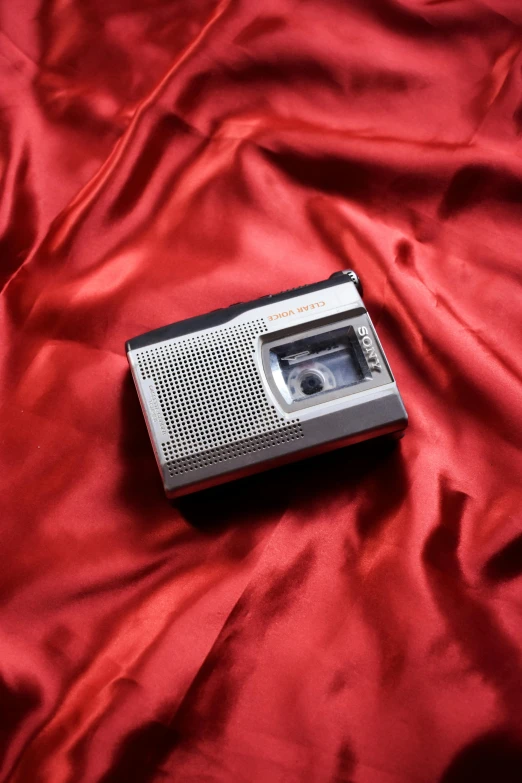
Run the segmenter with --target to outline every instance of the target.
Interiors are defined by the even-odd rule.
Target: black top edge
[[[336,273],[332,278],[320,282],[302,286],[275,294],[270,294],[245,303],[238,303],[197,316],[163,326],[135,337],[126,342],[126,349],[127,353],[132,350],[140,349],[159,342],[188,334],[205,329],[220,326],[248,311],[268,304],[287,300],[294,297],[327,289],[350,281],[349,275],[341,273]]]

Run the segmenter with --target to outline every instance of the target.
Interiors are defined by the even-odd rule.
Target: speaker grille
[[[262,319],[243,324],[227,327],[194,337],[188,336],[174,342],[152,346],[137,352],[136,357],[141,378],[154,383],[169,437],[161,445],[170,476],[205,468],[216,463],[225,462],[302,437],[303,433],[298,419],[284,419],[266,397],[254,358],[256,339],[266,330]]]

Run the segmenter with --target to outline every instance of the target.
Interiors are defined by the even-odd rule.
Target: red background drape
[[[521,262],[522,212],[522,6],[519,0],[306,0],[20,0],[0,2],[0,544],[0,778],[13,783],[122,783],[168,781],[235,781],[283,783],[501,783],[522,780]],[[165,323],[318,279],[353,265],[364,281],[367,301],[410,413],[409,431],[396,450],[363,445],[181,501],[176,509],[166,503],[124,354],[125,339]]]

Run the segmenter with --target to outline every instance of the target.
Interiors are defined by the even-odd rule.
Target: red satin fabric
[[[1,366],[0,776],[11,783],[115,783],[181,781],[408,783],[502,782],[522,780],[521,262],[522,222],[522,6],[518,0],[307,0],[153,0],[5,0],[0,6],[0,182]],[[398,449],[363,445],[170,505],[165,500],[124,355],[124,340],[151,328],[235,302],[321,279],[352,265],[364,280],[367,301],[410,413],[410,426]]]

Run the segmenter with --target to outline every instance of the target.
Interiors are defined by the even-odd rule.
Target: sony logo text
[[[382,368],[378,358],[378,356],[374,347],[372,339],[369,334],[367,327],[362,326],[358,328],[358,333],[361,338],[361,342],[371,371],[375,370],[380,372]]]
[[[291,309],[287,310],[268,316],[268,321],[275,321],[279,319],[284,318],[298,314],[306,313],[307,312],[325,306],[325,302],[323,301],[313,303],[297,307],[295,310]]]

